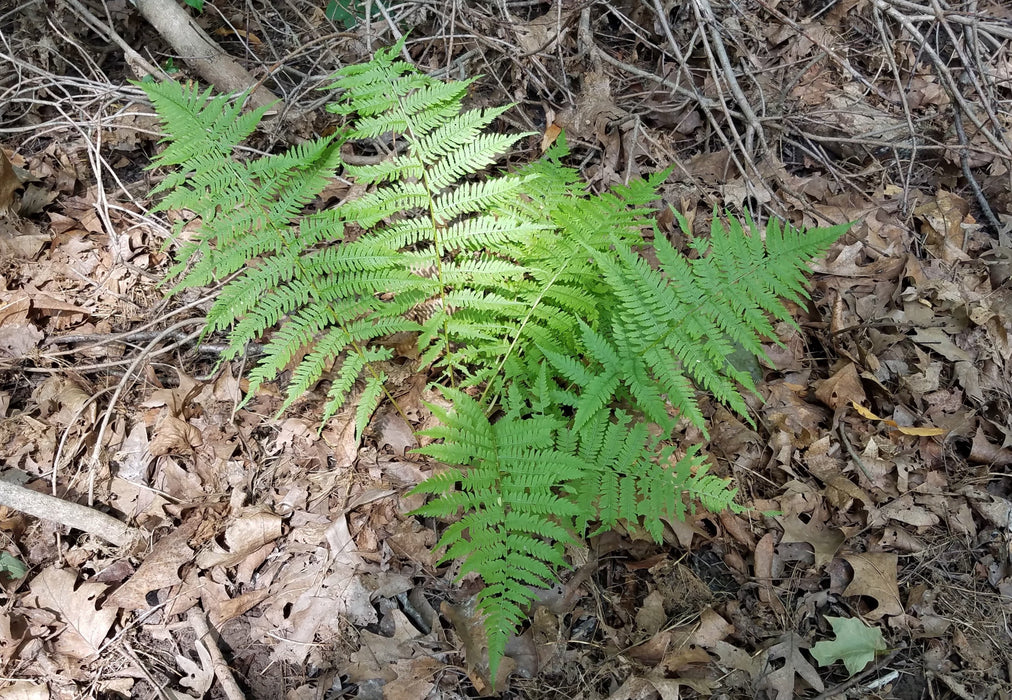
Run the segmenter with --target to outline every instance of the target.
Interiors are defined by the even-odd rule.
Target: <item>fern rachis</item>
[[[791,320],[782,300],[804,297],[804,265],[844,232],[845,226],[803,233],[771,222],[763,235],[749,219],[722,224],[715,215],[710,237],[693,239],[684,218],[677,218],[699,256],[689,260],[655,229],[652,206],[665,173],[599,194],[588,193],[576,170],[563,166],[564,144],[518,172],[501,174],[488,170],[524,136],[492,133],[488,127],[506,108],[463,110],[462,103],[471,81],[442,84],[396,58],[397,46],[379,51],[373,61],[341,70],[330,87],[342,92],[330,109],[348,119],[345,130],[260,159],[237,161],[231,152],[255,127],[263,111],[243,115],[229,100],[173,83],[143,84],[166,125],[168,146],[154,164],[173,168],[156,191],[165,195],[158,208],[189,209],[202,221],[195,239],[178,243],[175,290],[228,278],[208,315],[207,332],[228,332],[228,361],[269,330],[273,333],[250,377],[250,394],[285,370],[292,374],[282,411],[324,379],[330,380],[322,413],[324,422],[353,399],[358,435],[387,391],[388,335],[406,333],[416,336],[420,371],[433,364],[453,410],[431,407],[443,425],[427,433],[434,440],[419,452],[447,465],[415,490],[433,496],[417,515],[453,520],[442,534],[443,560],[462,559],[462,573],[476,572],[487,584],[478,601],[485,616],[493,678],[509,634],[522,620],[534,587],[544,587],[565,564],[561,545],[623,521],[638,524],[659,542],[663,517],[681,517],[696,501],[712,511],[735,506],[729,481],[708,474],[704,456],[692,446],[679,457],[668,439],[679,415],[705,429],[697,387],[744,414],[741,389],[753,390],[752,380],[728,359],[737,346],[759,355],[777,320]],[[365,193],[332,210],[304,211],[337,172],[363,187]],[[380,138],[394,146],[380,163],[353,166],[342,162],[340,147]],[[342,240],[349,224],[362,230],[352,241]]]

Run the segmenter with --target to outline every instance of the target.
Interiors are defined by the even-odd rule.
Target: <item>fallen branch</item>
[[[17,510],[37,518],[47,520],[97,536],[115,545],[128,547],[145,536],[141,530],[126,525],[113,517],[89,507],[32,490],[0,478],[0,505]]]
[[[245,700],[245,695],[238,685],[224,656],[217,644],[205,614],[200,608],[196,607],[190,610],[188,614],[188,620],[196,635],[196,642],[203,643],[209,652],[212,662],[213,669],[225,695],[228,700]]]
[[[250,97],[251,106],[258,107],[274,104],[279,111],[284,105],[273,93],[260,85],[256,79],[221,48],[187,13],[175,0],[136,0],[136,6],[143,16],[173,48],[176,53],[202,77],[224,93],[235,93],[254,88]]]

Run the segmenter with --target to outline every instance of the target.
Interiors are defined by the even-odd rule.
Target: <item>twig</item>
[[[138,53],[110,26],[97,18],[78,0],[67,0],[69,5],[82,21],[99,34],[116,44],[123,52],[128,64],[134,64],[151,75],[160,77],[165,74],[157,67],[151,64]],[[138,78],[143,77],[138,74]]]
[[[1001,235],[1002,227],[990,206],[988,200],[974,176],[970,167],[968,154],[969,144],[964,128],[960,108],[954,104],[953,111],[954,123],[960,144],[959,153],[960,162],[962,171],[988,224],[993,230],[995,236]]]
[[[108,334],[81,334],[49,337],[45,344],[53,345],[57,344],[64,345],[89,344],[86,349],[108,344],[118,344],[130,346],[157,338],[160,334],[156,330],[136,333],[122,334],[116,337],[112,337]],[[228,350],[230,346],[225,343],[214,343],[204,342],[193,348],[192,352],[202,355],[217,356]],[[176,343],[173,349],[196,340],[195,333],[176,332],[162,338]],[[250,342],[245,351],[248,356],[259,356],[263,352],[260,343]],[[57,353],[61,355],[67,353]]]
[[[251,75],[219,46],[186,12],[175,0],[136,0],[135,4],[142,15],[174,49],[179,56],[203,77],[223,92],[237,93],[251,88],[258,83]],[[285,107],[278,97],[262,86],[253,90],[250,96],[250,103],[256,107],[271,105],[279,112]]]
[[[176,695],[170,696],[163,687],[163,683],[156,680],[146,666],[140,661],[139,657],[127,640],[124,640],[121,653],[129,659],[145,677],[150,684],[154,688],[158,698],[162,700],[171,700]]]
[[[694,7],[698,22],[709,30],[710,42],[703,45],[708,49],[711,42],[724,76],[731,93],[745,117],[747,124],[746,138],[745,143],[748,157],[752,154],[754,146],[754,137],[758,137],[765,153],[769,151],[762,126],[751,105],[750,101],[745,95],[736,77],[730,62],[723,39],[720,33],[720,25],[717,21],[712,8],[708,0],[695,0]]]
[[[846,435],[844,425],[841,420],[837,426],[837,431],[843,444],[849,455],[869,480],[870,482],[872,478],[856,450],[850,442]]]
[[[109,343],[119,343],[128,344],[145,330],[152,327],[163,323],[170,318],[195,307],[203,305],[213,298],[218,286],[214,286],[205,296],[163,314],[154,309],[149,311],[153,316],[152,320],[125,332],[102,335],[94,339],[94,344],[88,348],[96,348]],[[69,335],[67,336],[51,336],[43,342],[43,346],[61,343],[63,338],[80,338],[85,337],[80,335]],[[78,354],[83,348],[79,349],[45,354],[45,358],[53,358],[61,355]],[[83,342],[78,340],[69,340],[68,343]]]
[[[0,478],[0,504],[38,518],[47,520],[92,534],[118,546],[128,547],[145,536],[144,531],[128,526],[111,516],[86,506],[32,490]]]
[[[911,21],[885,0],[874,0],[875,5],[895,20],[917,41],[919,46],[929,57],[949,95],[963,111],[1001,157],[1008,158],[1012,153],[1009,144],[1004,142],[988,129],[976,115],[966,97],[962,93],[955,79],[943,60],[927,39],[914,25]],[[993,111],[981,95],[981,102],[988,112],[989,116],[993,115]]]
[[[903,649],[902,647],[892,651],[891,653],[866,670],[844,682],[816,696],[813,700],[827,700],[832,697],[839,697],[847,690],[861,683],[869,676],[888,666]]]
[[[212,666],[224,693],[228,700],[245,700],[245,695],[237,683],[228,664],[216,642],[214,635],[211,630],[205,613],[198,607],[193,607],[188,613],[188,621],[196,634],[196,642],[204,644],[208,651],[212,660]]]
[[[665,12],[659,0],[654,0],[654,13],[663,30],[665,37],[678,66],[692,89],[678,87],[686,92],[696,100],[721,143],[727,151],[737,170],[743,177],[750,194],[755,194],[751,178],[746,177],[748,172],[717,119],[712,112],[718,107],[725,117],[738,147],[747,164],[755,170],[754,162],[742,143],[736,129],[733,128],[732,117],[741,118],[741,115],[731,110],[723,99],[716,101],[707,99],[695,89],[695,83],[689,67],[689,62],[675,39]],[[606,52],[601,52],[604,59],[613,62]],[[716,85],[719,91],[719,81]],[[762,181],[762,175],[757,178]]]

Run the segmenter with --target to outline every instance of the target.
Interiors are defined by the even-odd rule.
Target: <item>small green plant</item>
[[[346,29],[353,29],[359,22],[361,17],[365,15],[365,6],[361,0],[329,0],[325,12],[325,16],[330,20],[334,22],[343,24]],[[371,4],[371,13],[374,17],[379,15],[379,10],[377,6]]]
[[[470,81],[441,83],[397,58],[401,45],[378,51],[373,61],[341,70],[328,88],[339,92],[330,109],[346,118],[343,131],[253,160],[237,158],[234,148],[254,130],[265,109],[243,114],[239,103],[175,83],[143,84],[165,125],[167,146],[153,164],[170,169],[154,193],[165,193],[157,209],[191,210],[201,222],[197,234],[185,236],[177,223],[175,290],[225,281],[207,316],[207,331],[229,334],[223,362],[237,357],[249,342],[269,334],[262,359],[250,375],[249,395],[284,371],[291,372],[282,412],[319,384],[326,387],[324,422],[352,400],[359,435],[380,401],[390,399],[386,370],[393,358],[389,336],[408,333],[417,339],[418,371],[429,371],[453,408],[431,407],[443,425],[426,433],[435,441],[419,451],[448,466],[415,489],[434,497],[417,514],[453,520],[439,541],[444,560],[462,560],[461,576],[477,572],[486,584],[478,599],[485,618],[492,679],[510,634],[523,619],[535,587],[548,587],[562,566],[564,544],[624,521],[661,541],[663,517],[680,517],[697,503],[712,511],[737,507],[729,481],[710,474],[698,448],[670,444],[679,417],[705,430],[697,387],[745,415],[741,390],[754,390],[752,377],[729,361],[735,351],[763,355],[761,340],[774,336],[770,319],[791,320],[782,300],[804,298],[804,267],[846,230],[845,226],[801,232],[772,222],[762,232],[750,221],[714,219],[709,237],[694,238],[685,219],[675,214],[694,252],[690,258],[675,248],[655,225],[654,203],[667,172],[600,194],[590,194],[576,170],[563,165],[564,143],[530,165],[505,173],[493,167],[525,135],[490,132],[488,126],[508,108],[462,109]],[[314,199],[337,172],[356,184],[358,194],[334,209],[313,206]],[[375,157],[370,165],[343,163],[342,146]]]

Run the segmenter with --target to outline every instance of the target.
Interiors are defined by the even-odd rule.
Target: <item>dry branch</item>
[[[230,93],[241,92],[256,86],[250,97],[252,106],[258,107],[276,103],[279,110],[284,106],[273,93],[258,84],[256,79],[221,48],[186,12],[175,0],[137,0],[136,5],[143,16],[175,50],[181,59],[193,68],[197,73],[223,92]]]
[[[188,614],[188,620],[196,635],[195,642],[204,644],[211,658],[214,672],[218,679],[227,700],[245,700],[245,695],[234,678],[228,663],[216,642],[215,636],[212,632],[205,613],[200,608],[192,608]]]
[[[111,516],[88,507],[29,489],[0,478],[0,504],[38,518],[48,520],[69,527],[87,532],[118,546],[128,547],[143,537],[142,531],[124,524]]]

